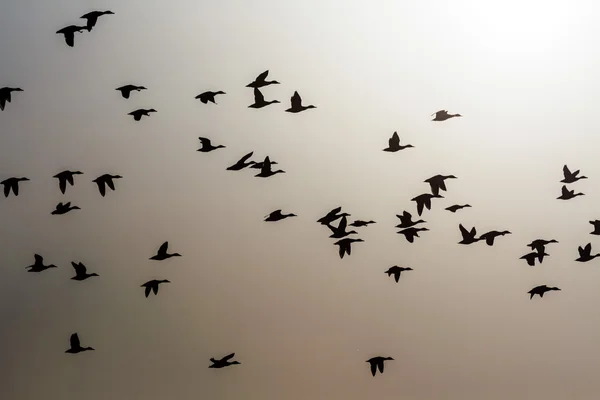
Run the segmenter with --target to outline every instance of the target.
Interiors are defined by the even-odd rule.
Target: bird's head
[[[444,177],[447,179],[457,179],[457,177],[453,175],[449,175]]]
[[[280,103],[280,101],[276,100],[272,100],[271,103],[274,104]]]
[[[164,283],[172,283],[168,280],[165,279],[160,282]]]
[[[109,10],[107,11],[105,11],[104,14],[110,15],[114,15],[115,13]]]
[[[147,90],[147,88],[143,86],[139,86],[138,89],[141,90]]]
[[[550,287],[549,290],[551,290],[560,291],[561,289],[557,287]]]
[[[226,94],[226,93],[222,91],[218,91],[214,93],[216,94],[214,95],[219,94]]]
[[[23,92],[23,89],[19,88],[13,88],[12,91],[16,91]]]
[[[91,273],[90,276],[100,276],[96,273]]]
[[[390,357],[386,357],[382,359],[386,360],[394,360],[394,358]]]
[[[410,267],[406,267],[405,270],[409,270],[411,271],[414,270]]]
[[[275,80],[273,80],[272,82],[271,80],[271,84],[279,84],[281,83]]]
[[[148,112],[157,112],[157,110],[153,109],[149,109]]]
[[[23,178],[19,178],[19,181],[30,181],[30,179],[25,177],[21,177]]]
[[[313,105],[308,105],[310,106],[306,106],[306,109],[313,109],[317,107]]]
[[[354,239],[355,242],[364,242],[364,240],[359,238],[360,239]]]

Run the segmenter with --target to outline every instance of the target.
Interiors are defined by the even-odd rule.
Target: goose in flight
[[[146,299],[150,294],[152,290],[156,296],[157,295],[159,288],[159,284],[164,283],[170,283],[170,281],[165,279],[161,279],[163,280],[151,280],[141,285],[141,287],[145,287],[145,295]]]
[[[196,96],[195,99],[200,99],[201,103],[208,104],[208,102],[213,102],[211,103],[217,104],[215,101],[215,96],[221,94],[226,94],[225,92],[221,91],[215,91],[217,92],[210,91],[206,91]]]
[[[433,196],[434,195],[438,195],[440,190],[446,191],[445,180],[448,179],[458,179],[453,175],[446,175],[448,176],[438,174],[424,181],[425,183],[429,183],[432,191]]]
[[[152,108],[153,109],[138,109],[128,113],[128,115],[132,115],[135,121],[140,121],[142,117],[143,116],[147,116],[149,117],[151,112],[156,112],[158,111]]]
[[[372,375],[375,376],[378,368],[380,373],[383,373],[384,369],[384,361],[391,360],[395,360],[391,357],[385,357],[377,356],[365,361],[370,363],[370,367]]]
[[[279,209],[272,212],[267,216],[266,216],[264,221],[269,222],[273,222],[282,220],[289,217],[296,217],[297,215],[293,213],[286,214],[282,214],[282,211],[283,210]]]
[[[533,250],[537,250],[537,252],[542,253],[545,251],[545,246],[552,243],[559,243],[558,241],[554,239],[548,240],[540,239],[536,239],[531,242],[531,243],[526,246],[530,247]]]
[[[240,365],[241,363],[237,361],[234,361],[230,362],[229,360],[233,358],[235,355],[235,353],[232,353],[228,355],[219,360],[213,359],[215,358],[209,358],[212,363],[208,368],[222,368],[233,365]]]
[[[578,249],[579,257],[574,261],[583,262],[587,262],[592,260],[597,257],[600,257],[600,254],[591,255],[591,252],[592,248],[591,243],[589,243],[584,247],[579,246]]]
[[[414,146],[410,144],[403,146],[400,145],[400,139],[397,133],[398,132],[394,132],[391,138],[389,139],[387,148],[383,149],[383,151],[390,152],[395,152],[408,148],[414,148]]]
[[[278,100],[266,101],[265,100],[263,95],[258,88],[254,88],[254,103],[248,106],[248,108],[255,108],[257,109],[262,108],[271,104],[280,103]]]
[[[567,166],[568,165],[564,165],[563,170],[564,178],[559,182],[570,184],[568,183],[573,183],[581,179],[587,179],[587,177],[585,176],[578,176],[580,171],[581,170],[577,170],[571,173],[571,172]]]
[[[92,28],[96,25],[98,18],[103,15],[114,15],[114,12],[108,10],[106,11],[94,11],[87,13],[79,18],[86,19],[87,21],[86,27],[89,33],[90,31],[91,33]]]
[[[466,205],[455,205],[445,208],[445,210],[447,210],[453,213],[454,213],[459,210],[464,208],[468,208],[472,206],[468,204],[464,204]]]
[[[401,223],[398,225],[396,225],[396,228],[407,228],[412,227],[420,223],[426,223],[426,221],[420,219],[416,221],[412,221],[412,216],[410,212],[404,211],[402,215],[395,215],[400,219]]]
[[[346,216],[350,216],[350,214],[344,212],[344,213],[339,214],[342,208],[341,206],[336,208],[335,208],[328,212],[327,214],[316,221],[317,222],[323,225],[330,225],[330,223],[342,217]]]
[[[19,88],[4,87],[0,88],[0,110],[4,110],[5,108],[6,103],[10,103],[12,99],[12,92],[23,92],[23,89]]]
[[[360,227],[365,227],[369,225],[369,224],[373,224],[377,222],[371,220],[367,221],[360,220],[356,220],[350,224],[349,225],[349,226]]]
[[[562,187],[562,191],[561,196],[557,197],[557,199],[567,200],[580,196],[584,195],[584,193],[574,193],[574,190],[568,190],[565,184]]]
[[[147,88],[143,86],[138,86],[129,84],[115,89],[116,90],[120,91],[123,98],[128,99],[130,98],[130,93],[135,90],[136,91],[140,92],[142,90],[147,90]]]
[[[479,237],[479,240],[485,240],[487,245],[489,246],[493,246],[495,238],[501,236],[503,236],[507,234],[511,234],[511,232],[506,230],[504,231],[497,231],[493,230],[483,234]]]
[[[52,264],[46,265],[43,264],[43,259],[42,255],[34,254],[34,258],[35,260],[34,264],[27,267],[25,268],[29,268],[29,272],[41,272],[47,269],[52,268],[57,268],[57,266]]]
[[[76,275],[70,279],[80,281],[82,281],[94,276],[99,276],[98,274],[94,273],[87,273],[87,269],[85,265],[80,262],[79,263],[71,262],[72,265],[75,270]]]
[[[351,231],[346,231],[347,223],[347,217],[343,216],[340,221],[337,227],[328,224],[325,226],[329,227],[332,232],[332,234],[328,237],[333,238],[342,238],[347,236],[351,234],[355,234],[359,233],[353,230]]]
[[[106,186],[108,186],[111,190],[115,191],[115,188],[113,180],[116,179],[121,179],[122,177],[121,175],[117,175],[105,174],[98,177],[92,181],[96,183],[98,187],[100,193],[102,197],[105,197],[106,191]]]
[[[531,252],[519,258],[522,259],[526,260],[527,264],[531,266],[535,266],[535,259],[537,258],[540,264],[542,263],[545,256],[549,256],[550,255],[544,252]]]
[[[66,190],[67,182],[72,186],[74,185],[74,175],[77,175],[84,174],[80,171],[73,171],[65,170],[53,176],[53,177],[58,179],[59,187],[60,191],[64,194]]]
[[[203,152],[210,152],[214,150],[216,150],[220,148],[226,148],[226,146],[222,145],[218,145],[216,146],[212,145],[211,140],[207,138],[201,137],[197,138],[200,140],[202,147],[196,151]]]
[[[90,347],[83,347],[80,345],[80,341],[77,333],[73,333],[70,338],[70,348],[64,352],[74,354],[90,350],[95,350],[94,348]]]
[[[410,267],[404,267],[394,266],[385,271],[389,278],[393,273],[396,284],[399,281],[401,275],[401,272],[406,271],[410,271],[414,270]]]
[[[267,81],[265,80],[270,70],[266,70],[255,78],[256,79],[245,87],[255,88],[259,88],[272,84],[280,84],[279,82],[275,80],[271,81]]]
[[[302,100],[300,96],[296,90],[291,98],[291,106],[289,109],[285,110],[286,112],[297,113],[308,109],[317,108],[313,105],[303,106],[302,104]]]
[[[595,221],[590,221],[588,222],[594,226],[594,230],[589,234],[596,235],[600,235],[600,220],[593,220]]]
[[[415,197],[415,198],[411,199],[411,201],[415,201],[417,205],[417,212],[419,216],[421,216],[423,211],[424,207],[428,210],[432,209],[431,208],[431,199],[434,198],[444,198],[444,197],[438,194],[434,194],[426,193]]]
[[[28,181],[29,181],[29,179],[25,177],[18,178],[14,177],[12,177],[0,182],[4,187],[4,193],[5,197],[8,197],[10,193],[11,189],[12,189],[14,195],[18,197],[19,191],[19,182]]]
[[[67,202],[63,204],[64,203],[60,202],[56,205],[55,211],[54,209],[51,213],[51,215],[60,215],[65,214],[72,210],[80,210],[80,207],[76,206],[71,206],[71,202]]]
[[[339,247],[339,255],[342,260],[344,256],[344,254],[351,255],[351,244],[357,242],[364,242],[364,239],[344,238],[334,243],[334,245],[338,245]]]
[[[476,228],[474,227],[469,231],[467,231],[465,227],[461,224],[459,224],[459,228],[462,238],[462,240],[457,244],[462,244],[466,245],[474,243],[482,239],[480,236],[480,238],[476,238]]]
[[[181,256],[181,254],[177,253],[173,253],[171,254],[167,253],[168,247],[168,241],[165,241],[159,248],[156,255],[150,257],[150,260],[159,260],[159,261],[167,259],[173,257]]]
[[[227,168],[227,170],[230,170],[237,171],[245,168],[256,163],[255,161],[247,161],[253,154],[253,152],[250,152],[245,155],[233,165]]]
[[[451,118],[456,117],[462,117],[462,115],[460,114],[449,114],[447,110],[441,110],[431,115],[434,116],[435,114],[435,118],[431,120],[434,121],[444,121]]]
[[[549,287],[545,285],[543,285],[535,287],[528,292],[529,295],[530,293],[530,300],[535,296],[533,295],[538,294],[540,298],[543,298],[544,293],[551,291],[559,291],[562,289],[555,287]]]
[[[418,232],[425,231],[429,231],[429,229],[424,227],[422,228],[417,228],[413,226],[413,227],[406,228],[402,230],[397,232],[399,234],[403,234],[406,239],[409,243],[413,243],[415,237],[420,237]]]
[[[56,34],[63,34],[65,39],[66,44],[70,47],[74,47],[74,37],[76,32],[81,33],[87,28],[83,26],[70,25],[57,31]]]
[[[272,171],[271,167],[271,163],[269,158],[268,156],[263,160],[263,165],[261,169],[261,172],[254,176],[257,177],[267,178],[274,175],[278,173],[284,173],[286,172],[280,169],[275,171]]]

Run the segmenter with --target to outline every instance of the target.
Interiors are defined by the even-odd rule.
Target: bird
[[[208,368],[222,368],[233,365],[240,365],[241,363],[237,361],[234,361],[230,362],[229,360],[235,356],[235,352],[230,354],[224,357],[219,360],[213,359],[215,358],[209,358],[212,363]]]
[[[485,240],[487,245],[492,247],[494,243],[494,239],[499,236],[503,236],[507,234],[511,234],[511,232],[506,230],[504,231],[497,231],[493,230],[481,235],[479,238],[481,240]]]
[[[429,229],[424,227],[423,228],[409,227],[397,232],[399,234],[403,234],[409,243],[413,243],[415,237],[420,237],[418,233],[418,232],[425,231],[429,231]]]
[[[151,280],[141,285],[141,287],[145,287],[145,297],[147,298],[150,294],[152,290],[156,296],[159,288],[159,284],[164,283],[171,283],[170,281],[165,279],[159,280],[154,279],[156,280]]]
[[[247,85],[245,86],[247,87],[254,88],[258,88],[266,86],[272,84],[280,84],[280,82],[274,80],[272,81],[267,81],[265,80],[269,72],[269,70],[267,70],[257,76],[254,81]]]
[[[11,190],[12,189],[14,195],[18,197],[19,191],[19,182],[27,181],[31,180],[25,177],[18,178],[16,177],[12,177],[0,182],[4,187],[4,193],[5,197],[8,197]]]
[[[130,93],[135,90],[136,91],[140,92],[142,90],[147,90],[147,88],[143,86],[138,86],[129,84],[115,89],[116,90],[120,91],[123,98],[128,99],[130,98]]]
[[[90,347],[83,347],[80,345],[80,341],[77,333],[73,333],[70,337],[70,348],[64,352],[74,354],[90,350],[95,350],[94,348]]]
[[[528,265],[533,266],[535,265],[535,259],[537,258],[540,263],[542,263],[544,256],[548,256],[550,255],[544,252],[531,252],[519,258],[522,259],[526,260]]]
[[[93,11],[86,14],[80,17],[80,18],[85,19],[87,19],[87,22],[86,27],[89,33],[92,29],[96,24],[98,18],[103,15],[114,15],[114,12],[108,10],[106,11]]]
[[[263,95],[258,88],[254,88],[254,103],[248,106],[248,108],[262,108],[271,104],[279,103],[281,102],[277,100],[267,101],[266,102]]]
[[[138,109],[128,113],[128,115],[132,115],[135,121],[140,121],[142,117],[143,116],[147,116],[149,117],[151,112],[157,112],[157,110],[153,109]]]
[[[393,273],[395,281],[398,282],[400,278],[402,270],[403,271],[410,271],[414,270],[410,267],[406,267],[392,266],[394,267],[390,267],[387,271],[384,272],[388,274],[388,277],[392,275]]]
[[[95,276],[99,276],[98,274],[94,273],[87,273],[87,269],[85,265],[80,262],[76,263],[75,262],[71,262],[72,265],[75,270],[76,275],[70,279],[75,280],[82,281],[91,277]]]
[[[2,87],[1,89],[0,87],[0,110],[4,111],[6,103],[10,103],[12,99],[12,92],[23,92],[23,89],[19,88],[6,87]]]
[[[80,207],[76,206],[71,206],[71,202],[67,202],[63,204],[64,203],[60,202],[56,205],[56,209],[51,212],[51,215],[60,215],[65,214],[68,212],[72,210],[80,210]]]
[[[371,220],[367,221],[360,220],[356,220],[350,224],[349,225],[349,226],[360,227],[364,227],[370,225],[368,224],[373,224],[377,222]]]
[[[462,236],[462,240],[457,244],[462,244],[466,245],[474,243],[482,239],[481,238],[476,238],[476,228],[474,227],[469,231],[467,231],[465,227],[461,224],[459,224],[459,229],[461,233]]]
[[[215,91],[217,92],[210,91],[206,91],[196,96],[195,99],[199,99],[202,103],[206,104],[209,102],[213,102],[211,103],[217,104],[215,101],[215,96],[221,94],[226,94],[225,92],[221,91]]]
[[[294,113],[297,113],[308,109],[317,108],[313,105],[303,106],[302,104],[302,100],[300,96],[296,90],[291,98],[291,107],[284,111]]]
[[[434,116],[435,114],[435,118],[431,120],[434,121],[444,121],[451,118],[456,117],[462,117],[462,115],[460,114],[449,114],[447,110],[441,110],[431,115]]]
[[[328,237],[333,238],[342,238],[351,234],[355,234],[359,233],[353,230],[351,231],[346,231],[347,223],[347,219],[344,215],[340,221],[337,227],[328,224],[325,226],[329,227],[332,232],[332,234]]]
[[[548,240],[540,239],[536,239],[531,242],[531,243],[526,246],[530,247],[533,250],[537,250],[537,252],[542,253],[545,251],[545,246],[552,243],[559,243],[558,241],[554,239]]]
[[[423,182],[428,183],[429,183],[432,191],[433,196],[434,195],[438,195],[440,190],[446,191],[445,180],[448,179],[458,179],[453,175],[447,175],[447,176],[439,174],[427,179]]]
[[[274,175],[278,173],[284,173],[286,172],[280,169],[275,171],[272,171],[271,167],[271,163],[269,157],[267,156],[264,160],[263,165],[261,169],[261,172],[254,176],[257,177],[267,178]]]
[[[398,225],[396,225],[396,228],[407,228],[412,227],[420,223],[426,223],[426,221],[422,220],[412,221],[412,215],[408,211],[404,211],[402,215],[395,215],[400,219],[401,223]]]
[[[593,220],[595,221],[590,221],[588,222],[594,226],[594,230],[589,234],[596,235],[600,235],[600,220]]]
[[[65,27],[57,31],[56,34],[63,34],[65,39],[66,44],[71,47],[74,47],[74,37],[76,32],[81,33],[87,28],[83,26],[70,25],[70,26]]]
[[[251,166],[250,164],[249,168],[256,169],[262,169],[264,162],[262,161],[260,162],[254,162]],[[270,164],[273,165],[278,164],[278,162],[274,161],[270,161]]]
[[[96,183],[98,187],[100,193],[102,197],[105,197],[106,191],[106,186],[108,186],[111,190],[115,190],[113,179],[120,179],[123,177],[120,175],[103,174],[97,178],[92,181]]]
[[[395,152],[408,148],[414,148],[414,146],[410,144],[403,146],[400,145],[400,140],[398,135],[395,131],[390,139],[389,139],[387,148],[383,149],[383,151],[390,152]]]
[[[150,257],[150,260],[157,260],[161,261],[172,257],[182,256],[178,253],[173,253],[171,254],[167,253],[168,247],[168,241],[165,241],[159,248],[156,255]]]
[[[66,190],[67,181],[72,187],[74,184],[74,175],[79,175],[84,174],[80,171],[73,171],[65,170],[53,176],[53,177],[58,179],[59,181],[59,187],[60,191],[64,194]]]
[[[197,138],[200,140],[202,147],[196,151],[203,152],[210,152],[214,150],[216,150],[220,148],[226,148],[226,146],[222,145],[218,145],[216,146],[212,145],[211,140],[207,138],[201,137]]]
[[[282,214],[282,211],[283,210],[279,209],[272,212],[267,216],[266,216],[264,221],[269,222],[279,221],[286,218],[291,217],[296,217],[297,215],[292,213],[286,214]]]
[[[226,170],[230,170],[237,171],[245,168],[256,163],[255,161],[250,161],[246,162],[253,154],[253,152],[250,152],[245,155],[233,165],[227,168]]]
[[[57,266],[53,264],[45,265],[43,263],[43,258],[42,256],[38,254],[34,254],[34,258],[35,260],[34,264],[27,267],[25,268],[29,268],[29,272],[41,272],[47,269],[52,268],[57,268]]]
[[[548,292],[549,291],[559,291],[562,289],[555,287],[549,287],[545,285],[543,285],[535,287],[528,292],[529,295],[530,293],[530,300],[535,296],[533,295],[538,294],[540,298],[543,298],[544,293]]]
[[[434,198],[444,198],[444,197],[438,194],[434,194],[426,193],[418,196],[412,199],[411,200],[411,201],[415,201],[417,204],[417,212],[419,216],[421,216],[423,211],[424,207],[428,210],[432,209],[431,208],[431,199]]]
[[[445,208],[445,210],[447,210],[453,213],[454,213],[459,210],[465,208],[471,207],[471,205],[467,204],[463,205],[455,205]]]
[[[327,214],[316,221],[317,222],[323,225],[328,225],[332,222],[344,216],[351,216],[351,214],[345,213],[337,214],[341,211],[342,207],[341,206],[336,208],[335,208],[328,212]]]
[[[581,179],[589,179],[585,176],[577,176],[581,170],[577,170],[571,173],[571,172],[567,166],[568,165],[564,165],[563,170],[564,178],[559,182],[566,183],[573,183]]]
[[[592,260],[597,257],[600,257],[600,254],[591,255],[591,249],[592,251],[591,243],[589,243],[584,247],[579,246],[578,249],[579,257],[574,261],[583,262],[587,262]]]
[[[557,197],[557,199],[566,200],[567,200],[571,199],[575,197],[584,195],[584,193],[574,193],[574,190],[568,190],[565,184],[562,187],[562,191],[561,196]]]
[[[385,357],[377,356],[365,361],[370,363],[370,367],[372,375],[375,377],[376,373],[378,367],[380,373],[383,373],[384,369],[384,361],[391,360],[395,360],[391,357]]]
[[[343,260],[344,254],[352,255],[351,254],[351,244],[357,242],[364,242],[364,240],[359,238],[358,239],[350,238],[344,238],[334,243],[334,245],[338,245],[339,247],[339,255]]]

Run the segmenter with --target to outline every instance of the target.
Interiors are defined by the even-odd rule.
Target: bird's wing
[[[564,177],[567,178],[571,175],[571,173],[568,167],[566,166],[568,165],[564,165],[563,170]]]
[[[343,244],[339,243],[338,242],[339,250],[339,255],[341,259],[343,259],[345,252],[345,248]]]
[[[384,371],[384,362],[383,360],[379,362],[378,365],[380,373],[383,373]]]
[[[421,216],[423,211],[424,205],[425,205],[423,201],[421,201],[417,200],[417,212],[419,216]]]
[[[376,374],[377,368],[377,364],[374,362],[370,362],[371,366],[371,371],[373,376],[377,375]]]
[[[223,361],[228,361],[230,359],[234,357],[235,353],[232,353],[222,358],[220,361],[225,362]]]
[[[106,183],[111,190],[115,190],[114,182],[113,182],[112,178],[110,178],[106,180]]]
[[[74,45],[74,32],[65,32],[64,34],[66,43],[71,47],[75,46]]]
[[[397,132],[394,132],[394,133],[392,136],[389,140],[389,147],[391,148],[399,146],[400,140],[398,135]]]
[[[258,88],[254,88],[254,93],[255,103],[263,103],[264,101],[264,97],[263,95]]]
[[[4,193],[5,197],[9,197],[8,196],[10,192],[11,187],[9,183],[3,183],[4,185]]]
[[[16,197],[19,193],[19,184],[16,180],[12,185],[13,192],[15,195]]]
[[[580,257],[583,258],[585,254],[586,254],[585,249],[580,246],[578,248],[578,252]]]
[[[394,273],[395,281],[398,282],[399,282],[400,274],[400,272],[396,272]]]
[[[0,96],[0,110],[4,110],[6,102],[6,100],[7,100],[5,96],[1,95]]]
[[[77,333],[73,333],[70,338],[70,342],[71,348],[76,348],[80,347],[80,341]]]
[[[570,192],[567,188],[566,185],[563,185],[562,188],[562,194],[563,196],[567,196],[571,193]]]
[[[140,113],[136,113],[131,115],[135,116],[134,117],[135,122],[136,121],[140,121],[142,117],[142,114]]]
[[[210,139],[202,137],[199,137],[199,139],[202,145],[205,146],[209,147],[211,146],[211,142]]]
[[[77,264],[73,262],[71,262],[72,265],[77,275],[84,275],[86,271],[85,265],[84,267],[83,264]]]
[[[238,163],[242,163],[249,159],[253,154],[253,150],[252,152],[250,152],[241,158],[238,162]]]
[[[158,283],[154,284],[156,285],[152,285],[152,291],[153,291],[156,296],[159,288],[159,287]]]
[[[269,70],[267,70],[257,76],[255,80],[257,82],[264,81],[266,78],[269,72]]]
[[[151,285],[150,287],[149,285],[145,287],[145,297],[148,297],[152,289],[151,290]]]
[[[589,243],[585,246],[584,250],[589,254],[591,251],[591,243]]]
[[[337,230],[344,232],[346,229],[347,224],[347,220],[346,216],[343,216],[341,219],[339,224]]]
[[[296,90],[294,94],[291,98],[291,107],[293,108],[297,108],[301,107],[301,98],[297,91]]]
[[[43,258],[42,256],[38,254],[34,254],[35,264],[36,265],[43,265]]]
[[[96,181],[99,191],[102,197],[104,197],[106,192],[106,190],[105,185],[103,180],[99,180],[97,181]]]
[[[462,236],[465,238],[469,237],[470,233],[471,232],[467,231],[465,227],[461,224],[459,224],[459,228]]]

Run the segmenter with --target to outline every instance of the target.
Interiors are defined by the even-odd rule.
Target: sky
[[[48,399],[332,399],[594,399],[600,396],[599,293],[600,260],[576,263],[578,245],[600,246],[588,221],[600,218],[600,165],[597,161],[599,120],[595,117],[600,68],[598,8],[592,1],[422,0],[417,2],[329,0],[282,1],[118,0],[11,0],[0,2],[0,86],[22,87],[0,114],[0,179],[26,176],[18,197],[0,198],[2,268],[0,274],[0,387],[7,400]],[[456,176],[422,216],[430,230],[411,244],[396,233],[397,213],[417,211],[412,198],[430,190],[424,180],[436,174]],[[364,242],[353,245],[352,254],[341,259],[328,229],[315,221],[339,205],[355,219],[376,220],[376,224],[357,229]],[[250,150],[258,162],[268,155],[287,173],[263,179],[253,177],[257,170],[225,171]],[[92,10],[111,10],[90,33],[77,34],[72,49],[56,31],[68,25],[85,23],[78,17]],[[246,85],[268,68],[270,78],[282,83],[261,89],[266,98],[282,102],[259,110],[249,108],[254,94]],[[461,247],[459,223],[480,233],[495,229],[512,231],[490,247],[482,243]],[[525,246],[536,238],[556,239],[542,265],[531,267],[518,258],[531,251]],[[564,164],[590,178],[568,186],[586,196],[560,201]],[[83,171],[63,196],[53,175],[66,169]],[[105,173],[123,175],[103,198],[92,180]],[[298,114],[284,113],[295,90],[315,108]],[[38,274],[26,272],[36,252],[58,267]],[[394,153],[382,152],[394,131],[414,148]],[[164,241],[183,256],[160,262],[149,260]],[[72,260],[101,275],[81,282],[72,281]],[[96,351],[65,355],[71,332]],[[241,365],[209,370],[209,361],[234,352]],[[371,377],[367,358],[390,355],[383,374]],[[140,285],[151,279],[168,279],[157,295],[146,298]],[[563,290],[529,300],[528,290],[543,283]],[[200,135],[227,147],[210,153],[198,153]],[[68,200],[82,209],[64,215],[50,215],[56,204]],[[125,99],[114,89],[129,83],[149,88]],[[274,223],[262,221],[275,208],[299,216]],[[213,104],[203,104],[193,97],[207,90],[224,91]],[[433,123],[431,114],[443,108],[464,117]],[[396,282],[384,273],[392,265],[413,267]],[[139,108],[155,108],[158,112],[136,123],[128,113]],[[473,206],[453,214],[443,208],[465,202]]]

